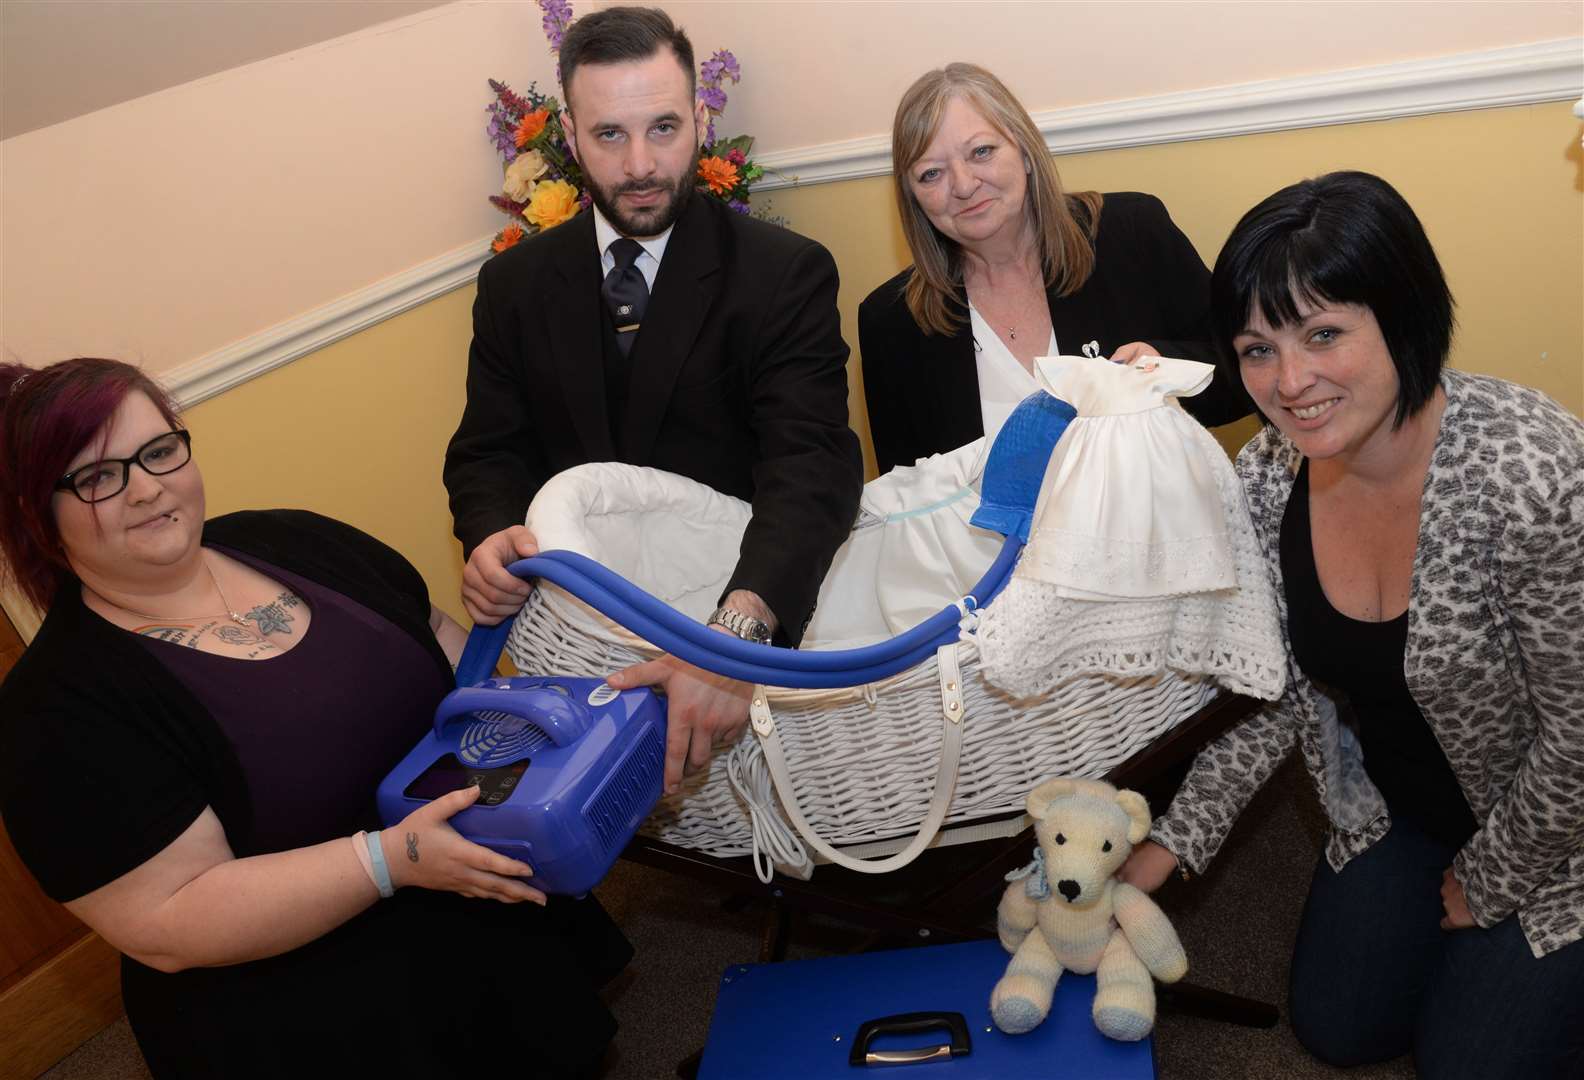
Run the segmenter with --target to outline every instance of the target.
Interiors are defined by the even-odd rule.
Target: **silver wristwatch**
[[[770,644],[772,637],[772,631],[767,623],[742,612],[723,606],[717,608],[707,621],[707,625],[719,625],[743,640],[758,644]]]

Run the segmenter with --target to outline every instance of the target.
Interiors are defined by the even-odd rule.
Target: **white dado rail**
[[[1584,37],[1301,77],[1270,80],[1088,105],[1031,114],[1051,151],[1055,155],[1095,151],[1568,99],[1584,89]],[[767,168],[766,178],[755,185],[755,192],[797,185],[890,174],[890,137],[875,137],[765,154],[755,159]]]
[[[1053,153],[1060,154],[1196,140],[1436,113],[1576,99],[1584,89],[1584,37],[1302,77],[1273,80],[1047,111],[1033,116]],[[471,282],[488,253],[488,236],[169,371],[164,380],[183,406],[190,406]],[[889,137],[878,136],[764,154],[758,160],[770,170],[755,192],[889,174]]]

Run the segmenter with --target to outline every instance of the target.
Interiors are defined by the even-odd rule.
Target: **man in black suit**
[[[808,239],[735,213],[693,189],[708,110],[695,97],[693,53],[685,34],[657,9],[610,8],[584,16],[570,27],[559,53],[567,110],[562,120],[595,207],[489,260],[479,275],[465,414],[447,450],[444,473],[458,536],[467,552],[462,600],[476,623],[492,624],[520,609],[529,589],[503,567],[538,550],[522,521],[534,493],[555,472],[588,461],[620,461],[674,471],[753,504],[738,563],[710,625],[723,632],[795,646],[810,617],[821,580],[855,517],[862,479],[859,443],[847,424],[846,346],[840,335],[836,267],[827,251]],[[660,685],[669,696],[666,788],[674,791],[684,772],[707,764],[712,745],[732,740],[746,721],[749,688],[667,656],[611,676],[615,686]]]

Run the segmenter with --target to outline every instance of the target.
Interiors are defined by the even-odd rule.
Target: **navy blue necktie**
[[[628,355],[640,326],[649,295],[647,283],[642,272],[634,264],[643,249],[635,240],[623,237],[614,241],[608,249],[614,260],[614,267],[605,277],[601,287],[601,292],[611,316],[616,332],[617,343],[624,357]]]

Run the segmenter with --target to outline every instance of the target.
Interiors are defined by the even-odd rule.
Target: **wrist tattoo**
[[[418,835],[414,832],[407,832],[405,836],[407,856],[410,861],[416,863],[419,861],[418,845]]]

